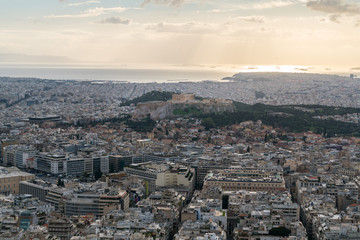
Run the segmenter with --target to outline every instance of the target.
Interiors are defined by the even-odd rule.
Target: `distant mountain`
[[[43,56],[37,55],[30,55],[20,54],[4,53],[0,53],[0,63],[20,63],[18,64],[25,63],[49,63],[47,64],[56,63],[75,63],[79,61],[77,61],[66,57],[60,56],[51,56],[41,55]]]
[[[344,80],[349,78],[347,77],[334,74],[311,73],[305,72],[249,72],[241,72],[236,74],[231,77],[226,77],[221,80],[226,80],[244,82],[251,82],[253,81],[260,82],[268,81],[275,82],[273,81],[282,82],[292,79],[294,81],[311,81],[317,79],[322,81],[326,78],[327,81],[339,81]]]

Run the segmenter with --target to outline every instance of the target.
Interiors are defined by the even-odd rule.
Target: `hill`
[[[239,123],[250,120],[255,121],[260,120],[265,124],[277,128],[281,128],[293,132],[299,132],[312,131],[315,133],[322,134],[327,137],[338,136],[355,136],[360,137],[360,124],[342,122],[330,119],[324,120],[314,118],[315,116],[336,115],[343,115],[349,113],[360,113],[360,108],[333,107],[318,105],[288,105],[278,106],[262,104],[256,104],[252,105],[239,102],[233,102],[236,111],[227,111],[219,113],[199,111],[199,108],[195,109],[179,108],[167,110],[179,116],[193,117],[213,122],[215,127],[220,127]],[[166,101],[170,99],[173,93],[169,92],[163,92],[153,91],[135,99],[123,103],[123,105],[129,105],[132,103],[136,104],[140,102],[161,101]]]
[[[265,124],[271,126],[285,129],[292,132],[299,132],[312,131],[319,134],[322,134],[327,137],[338,136],[356,136],[360,137],[360,124],[342,122],[333,120],[327,120],[315,119],[314,116],[335,115],[341,115],[349,113],[360,113],[360,108],[354,108],[332,107],[316,105],[302,105],[280,106],[276,106],[261,104],[250,105],[238,102],[234,102],[236,111],[232,113],[216,114],[205,114],[198,116],[202,119],[212,119],[216,126],[224,126],[238,123],[249,120],[255,121],[260,120]]]
[[[126,101],[122,103],[121,102],[121,106],[128,106],[132,104],[136,104],[135,105],[140,102],[159,101],[166,101],[171,99],[173,94],[175,93],[171,92],[153,91],[146,93],[143,95],[134,99]]]

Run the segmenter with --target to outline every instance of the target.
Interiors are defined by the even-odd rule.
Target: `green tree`
[[[269,140],[269,136],[266,132],[264,140],[266,142],[270,141]]]
[[[151,92],[149,92],[139,97],[132,100],[125,101],[119,105],[122,106],[128,106],[132,104],[136,104],[140,102],[159,101],[166,101],[171,99],[173,94],[175,94],[172,92],[153,91]]]
[[[149,117],[151,116],[147,116],[147,117],[141,120],[134,121],[134,120],[129,119],[126,121],[126,125],[127,125],[135,131],[140,132],[150,132],[152,131],[154,126],[156,122]]]
[[[204,126],[206,131],[210,130],[210,129],[215,127],[215,124],[213,119],[211,118],[206,118],[202,120],[201,124]]]

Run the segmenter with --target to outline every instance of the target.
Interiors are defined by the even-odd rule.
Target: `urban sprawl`
[[[221,82],[137,83],[94,81],[64,81],[16,78],[0,78],[0,130],[1,152],[0,183],[0,239],[79,240],[139,240],[146,239],[207,240],[246,239],[251,240],[360,239],[360,202],[359,198],[360,176],[360,138],[352,136],[328,136],[313,131],[293,132],[264,124],[261,120],[244,122],[223,126],[214,126],[190,114],[195,111],[215,112],[219,114],[233,110],[233,101],[251,104],[259,103],[275,105],[318,105],[360,108],[360,80],[356,78],[313,74],[241,73]],[[130,104],[123,103],[153,91],[173,93],[172,98],[165,101]],[[359,125],[360,113],[348,113],[343,115],[315,116],[322,120],[329,119]],[[148,123],[152,129],[141,131]]]

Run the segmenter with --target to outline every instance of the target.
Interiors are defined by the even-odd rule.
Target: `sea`
[[[348,76],[352,74],[360,76],[360,71],[355,69],[334,69],[326,67],[283,66],[251,66],[247,65],[235,66],[172,66],[143,68],[121,66],[121,67],[92,66],[46,65],[28,65],[0,64],[0,77],[36,78],[54,80],[68,80],[91,81],[109,81],[120,82],[141,83],[158,82],[156,83],[183,82],[216,81],[224,81],[223,78],[230,77],[239,72],[290,72],[311,73],[332,74],[344,76]]]
[[[187,82],[210,81],[220,81],[222,78],[234,75],[236,71],[212,68],[181,68],[177,67],[173,68],[110,68],[88,67],[80,67],[48,66],[44,67],[40,66],[30,66],[0,65],[0,77],[38,78],[42,79],[59,80],[101,81],[127,82],[138,83],[144,83],[155,82],[159,83],[170,82]]]

